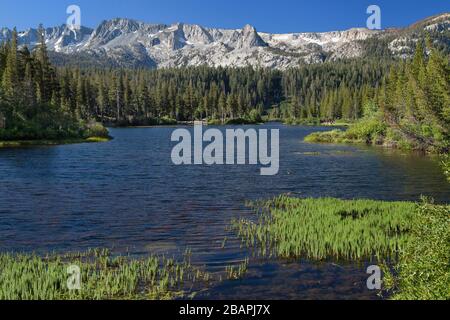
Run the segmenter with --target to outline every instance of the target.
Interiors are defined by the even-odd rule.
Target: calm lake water
[[[169,139],[174,128],[111,129],[111,134],[115,139],[109,143],[65,145],[54,147],[35,147],[15,149],[0,149],[0,252],[37,252],[82,250],[95,247],[108,247],[117,252],[141,255],[151,253],[181,256],[187,247],[191,248],[194,263],[212,272],[223,271],[226,265],[240,262],[250,254],[226,228],[233,217],[254,218],[253,213],[244,207],[245,201],[272,197],[284,193],[302,197],[368,198],[386,200],[418,200],[421,195],[433,196],[437,202],[450,202],[450,189],[437,162],[425,157],[380,149],[340,145],[323,145],[307,144],[301,141],[308,133],[330,128],[292,127],[275,124],[268,124],[257,128],[280,128],[280,173],[276,176],[260,176],[259,166],[174,166],[170,157],[173,144]],[[366,289],[366,265],[322,263],[314,264],[304,261],[277,261],[251,258],[249,274],[243,281],[225,282],[200,295],[200,298],[322,299],[329,298],[375,298],[376,294]],[[225,236],[229,239],[225,248],[221,248]]]

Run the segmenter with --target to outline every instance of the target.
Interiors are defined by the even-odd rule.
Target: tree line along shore
[[[171,125],[202,120],[210,124],[253,124],[277,119],[288,124],[322,124],[357,123],[344,133],[336,131],[307,137],[309,142],[360,142],[389,145],[406,149],[422,149],[435,152],[448,151],[450,119],[449,76],[448,54],[433,47],[432,41],[425,36],[418,42],[414,58],[410,60],[398,60],[382,56],[331,62],[313,65],[303,65],[284,71],[259,68],[220,68],[200,67],[154,70],[138,69],[134,70],[86,67],[55,67],[51,64],[41,28],[39,44],[31,51],[26,47],[18,47],[17,32],[13,31],[12,40],[0,44],[0,141],[23,140],[63,140],[95,137],[108,138],[108,132],[101,125],[122,126]]]

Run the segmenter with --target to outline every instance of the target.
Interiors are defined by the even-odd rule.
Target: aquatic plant
[[[190,293],[184,286],[185,282],[209,280],[208,274],[192,267],[189,261],[178,262],[173,259],[161,258],[153,256],[143,259],[134,259],[123,256],[113,256],[110,251],[97,249],[82,253],[73,253],[61,255],[48,255],[44,257],[30,254],[0,254],[0,300],[66,300],[135,299],[170,299],[183,297]],[[80,290],[69,290],[67,283],[69,276],[67,268],[72,265],[78,266],[81,273],[81,285]],[[195,275],[202,274],[201,279]]]
[[[225,270],[227,277],[228,280],[238,280],[243,278],[247,272],[248,270],[249,263],[249,259],[247,257],[244,261],[237,266],[227,266]]]
[[[409,202],[388,202],[368,200],[342,200],[329,198],[319,199],[301,199],[281,196],[272,200],[252,203],[259,213],[259,218],[257,222],[244,219],[232,220],[232,226],[247,247],[258,248],[260,254],[267,256],[274,255],[280,257],[302,257],[315,260],[337,259],[370,259],[374,257],[394,257],[401,248],[405,245],[410,227],[410,222],[416,208],[416,204]]]
[[[228,239],[229,238],[225,237],[222,242],[221,247],[221,249],[223,249],[227,246],[226,245]]]

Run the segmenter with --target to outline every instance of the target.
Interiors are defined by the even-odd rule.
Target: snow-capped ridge
[[[450,28],[450,13],[445,13],[440,15],[428,18],[402,29],[370,30],[363,28],[354,28],[342,31],[277,34],[258,32],[254,26],[248,24],[241,29],[231,29],[209,28],[195,24],[175,23],[170,25],[162,24],[151,24],[131,19],[117,18],[103,21],[94,29],[82,27],[76,30],[65,25],[45,29],[45,40],[49,50],[64,54],[69,58],[73,54],[86,54],[98,59],[99,57],[113,61],[115,65],[150,67],[179,67],[205,65],[214,66],[253,66],[283,69],[294,67],[302,63],[320,63],[327,60],[360,57],[366,54],[365,41],[373,38],[389,40],[388,49],[394,56],[406,57],[412,54],[414,44],[424,31],[436,34],[448,45],[448,32]],[[19,44],[33,48],[38,42],[38,31],[32,28],[18,33]],[[0,42],[12,38],[12,30],[3,27],[0,31]]]

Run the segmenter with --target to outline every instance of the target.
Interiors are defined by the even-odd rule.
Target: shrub
[[[337,143],[341,142],[344,138],[345,132],[341,130],[332,130],[334,131],[320,132],[319,132],[311,134],[305,138],[305,142],[316,143]]]
[[[102,124],[94,122],[89,122],[85,127],[83,135],[83,138],[98,137],[102,137],[106,138],[110,136],[108,131]]]
[[[385,285],[393,291],[393,299],[404,300],[450,300],[450,206],[437,206],[425,200],[418,209],[414,219],[410,222],[411,226],[410,239],[400,253],[400,261],[395,267],[393,273],[389,268],[385,267]]]
[[[386,125],[377,119],[369,119],[356,123],[348,129],[345,135],[346,138],[350,140],[355,140],[364,141],[368,143],[373,143],[386,135]]]
[[[253,122],[254,123],[262,123],[263,121],[260,113],[257,109],[253,109],[252,111],[251,109],[249,116],[249,120]]]

